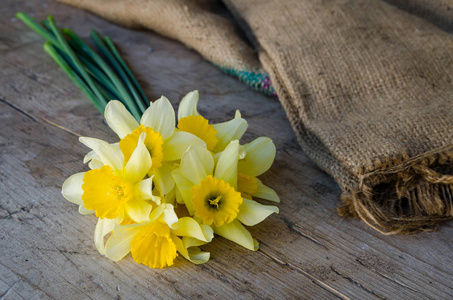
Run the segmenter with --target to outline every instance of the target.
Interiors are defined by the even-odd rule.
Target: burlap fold
[[[226,4],[255,41],[261,62],[271,79],[305,153],[324,170],[333,176],[343,190],[341,214],[359,217],[375,229],[385,234],[409,233],[436,229],[441,221],[452,218],[453,213],[453,39],[451,35],[418,17],[379,0],[227,0]],[[242,49],[242,43],[232,38],[234,33],[226,33],[221,26],[198,19],[179,23],[172,17],[172,24],[164,19],[159,19],[160,27],[156,31],[190,44],[182,38],[167,32],[168,28],[180,28],[190,26],[191,31],[204,30],[211,25],[210,38],[230,40],[232,48]],[[111,19],[119,18],[116,14],[91,8],[103,0],[82,1],[87,8]],[[195,2],[164,1],[181,4],[177,13],[184,12],[184,7]],[[199,52],[209,59],[209,47]],[[167,9],[163,3],[158,10],[160,14]],[[158,9],[152,6],[144,14]],[[137,2],[132,0],[123,0],[118,2]]]

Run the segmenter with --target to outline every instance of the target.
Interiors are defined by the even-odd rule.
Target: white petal
[[[236,139],[228,145],[220,156],[217,165],[216,164],[215,177],[218,179],[222,179],[230,184],[237,191],[237,172],[238,168],[239,148],[239,143]]]
[[[84,192],[82,188],[83,180],[83,179],[85,172],[81,172],[72,175],[63,183],[62,190],[62,194],[65,199],[75,204],[82,205],[83,203],[82,198],[81,198]]]
[[[268,170],[271,166],[275,158],[276,153],[276,149],[274,144],[270,138],[265,137],[261,137],[256,139],[250,143],[244,145],[244,147],[246,154],[245,158],[239,161],[238,167],[240,172],[247,175],[252,176],[257,176],[262,174]]]
[[[174,170],[173,169],[172,165],[169,163],[163,162],[162,166],[156,170],[151,171],[154,173],[153,180],[155,184],[157,189],[160,193],[161,195],[165,195],[169,193],[174,187],[175,183],[170,173]]]
[[[172,235],[172,239],[175,244],[177,248],[177,250],[182,256],[188,260],[193,263],[198,264],[204,263],[208,261],[210,257],[210,253],[208,252],[203,252],[197,247],[193,247],[189,248],[184,242],[187,237],[184,237],[183,240],[182,240],[176,236]]]
[[[207,149],[200,146],[191,146],[183,155],[181,159],[180,169],[181,175],[190,181],[195,185],[197,185],[209,175],[213,175],[214,164],[214,160],[212,155]]]
[[[170,102],[166,97],[162,96],[162,97],[154,102],[144,113],[141,119],[141,124],[151,128],[161,134],[164,141],[171,137],[174,131],[175,127],[175,113],[173,108]]]
[[[214,228],[214,232],[219,235],[236,243],[248,249],[253,251],[257,250],[255,247],[255,243],[249,231],[241,224],[239,220],[236,219],[230,223],[222,225],[222,226]]]
[[[140,222],[144,222],[149,221],[150,215],[152,209],[152,205],[145,201],[133,200],[129,201],[125,203],[125,208],[127,213],[132,220],[138,223]]]
[[[168,161],[179,160],[182,156],[185,151],[191,146],[197,145],[206,148],[206,144],[203,140],[192,134],[187,132],[181,131],[175,131],[172,137],[167,141],[163,145],[164,156],[163,160]]]
[[[276,192],[271,188],[265,185],[257,178],[256,178],[258,185],[258,187],[257,192],[252,195],[252,196],[267,200],[268,200],[279,203],[280,201],[280,199]]]
[[[110,237],[105,245],[105,256],[115,261],[118,261],[128,254],[131,248],[130,244],[134,237],[139,233],[141,228],[139,228],[145,224],[134,224],[130,225],[118,225],[114,226],[113,233]],[[144,223],[148,225],[148,222]]]
[[[104,237],[112,231],[114,227],[115,223],[115,221],[110,219],[100,219],[99,217],[95,230],[94,237],[95,245],[99,252],[103,255],[105,254],[105,246]]]
[[[214,152],[218,152],[223,151],[230,141],[235,140],[239,140],[243,135],[248,127],[248,122],[244,119],[239,117],[226,122],[212,125],[217,130],[217,134],[218,142],[215,147]]]
[[[160,198],[153,195],[152,190],[152,188],[153,178],[148,178],[139,182],[138,186],[139,194],[140,199],[145,200],[151,200],[155,202],[158,206],[160,203]]]
[[[139,125],[135,118],[134,118],[120,101],[114,100],[109,102],[106,106],[104,115],[108,125],[119,137],[121,139],[123,138],[137,128]]]
[[[255,201],[243,198],[243,203],[239,208],[239,212],[237,218],[244,224],[248,226],[253,226],[261,222],[273,213],[278,213],[279,209],[275,206],[263,205]]]
[[[198,90],[194,90],[194,91],[188,93],[181,101],[178,110],[178,120],[179,120],[185,117],[192,116],[198,116],[200,115],[197,110],[197,104],[199,99],[199,95]]]
[[[96,212],[93,210],[87,210],[82,203],[80,206],[79,204],[79,210],[78,210],[80,214],[84,215],[88,215],[93,214]]]
[[[188,180],[181,175],[180,170],[181,169],[177,169],[172,171],[172,176],[175,182],[178,193],[176,194],[177,200],[180,203],[184,203],[190,215],[193,215],[194,211],[192,201],[192,190],[193,184]],[[183,199],[178,199],[181,197]]]
[[[123,170],[122,177],[126,178],[131,182],[137,182],[143,179],[146,175],[151,167],[152,163],[151,159],[150,154],[145,145],[144,142],[147,133],[141,133],[137,145],[136,149],[135,149]]]
[[[209,232],[206,232],[207,236],[205,236],[205,233],[199,223],[194,220],[193,218],[189,217],[183,217],[178,220],[177,228],[172,233],[178,236],[183,236],[192,237],[205,242],[209,242],[212,238],[213,237],[209,235]],[[212,233],[212,228],[211,230],[211,235]]]
[[[123,155],[118,147],[113,144],[110,144],[104,141],[98,139],[86,137],[80,137],[79,141],[96,152],[103,164],[109,166],[116,172],[122,170],[124,159]]]

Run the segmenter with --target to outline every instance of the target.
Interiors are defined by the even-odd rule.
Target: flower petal
[[[237,191],[237,177],[238,169],[239,147],[239,143],[236,139],[228,145],[220,156],[217,165],[216,164],[215,176],[217,179],[221,179],[229,183]]]
[[[156,170],[152,171],[154,183],[161,196],[164,195],[168,194],[174,187],[175,183],[171,175],[171,174],[173,170],[172,166],[170,163],[166,163],[164,162],[161,167]]]
[[[191,182],[181,175],[180,170],[181,169],[175,169],[172,173],[172,178],[174,179],[176,186],[177,192],[176,197],[178,202],[180,203],[184,203],[190,215],[194,215],[194,210],[192,200],[192,189],[193,185]]]
[[[245,158],[239,161],[238,167],[240,172],[250,176],[257,176],[262,174],[268,170],[271,166],[275,158],[276,153],[276,149],[274,144],[270,138],[264,137],[260,137],[249,143],[244,145],[244,147],[246,154]]]
[[[137,182],[143,179],[151,168],[152,162],[150,154],[144,143],[145,138],[147,133],[141,133],[136,148],[129,159],[123,171],[122,177],[127,179],[131,182]]]
[[[96,152],[103,164],[109,166],[116,172],[122,170],[124,159],[123,155],[119,147],[114,144],[110,144],[106,142],[99,139],[92,138],[86,137],[80,137],[79,141]]]
[[[143,180],[139,182],[138,186],[139,194],[139,198],[143,200],[151,200],[155,202],[158,206],[160,203],[160,198],[153,195],[152,192],[152,187],[153,179],[152,177]]]
[[[79,210],[78,210],[80,214],[84,215],[88,215],[93,214],[96,212],[93,210],[87,210],[82,203],[80,206],[79,204]]]
[[[257,250],[254,240],[251,235],[249,231],[241,224],[239,220],[236,219],[230,223],[226,224],[219,227],[214,227],[214,232],[219,235],[236,243],[250,250],[255,251]]]
[[[171,137],[174,131],[175,127],[175,113],[173,108],[170,102],[166,97],[162,96],[161,98],[157,100],[146,110],[142,116],[141,120],[141,124],[151,128],[161,134],[164,141]]]
[[[221,123],[215,124],[213,126],[217,131],[217,135],[218,141],[215,147],[214,152],[218,152],[223,151],[230,141],[235,140],[239,140],[243,135],[246,131],[248,127],[248,124],[246,120],[240,117],[239,113],[239,117],[235,117],[235,118],[229,121]]]
[[[198,90],[194,90],[194,91],[188,93],[181,101],[178,110],[178,120],[179,120],[185,117],[192,116],[198,116],[200,115],[197,110],[197,104],[199,99],[199,95]]]
[[[114,100],[109,102],[106,106],[104,115],[108,125],[119,137],[121,139],[130,133],[139,126],[138,122],[135,119],[129,112],[121,102],[117,100]]]
[[[213,174],[214,164],[214,160],[212,155],[207,149],[200,146],[191,146],[183,155],[181,159],[180,169],[181,175],[190,181],[195,185],[197,185],[209,175]]]
[[[273,213],[278,213],[279,209],[275,206],[265,205],[260,204],[255,201],[243,198],[243,202],[239,209],[240,210],[237,217],[242,223],[248,226],[253,226],[261,222]]]
[[[202,241],[207,242],[211,241],[213,233],[211,228],[211,233],[208,231],[205,232],[197,221],[190,217],[183,217],[178,220],[177,228],[173,231],[174,234],[178,236],[183,236],[192,237]]]
[[[257,192],[252,195],[252,196],[271,201],[279,203],[280,201],[280,199],[276,192],[271,188],[265,185],[257,178],[256,178],[258,185],[258,187]]]
[[[105,253],[105,246],[104,237],[112,231],[114,227],[115,223],[115,221],[107,218],[103,219],[99,218],[95,229],[94,236],[95,245],[98,250],[100,254],[104,255]]]
[[[134,221],[138,223],[140,222],[144,222],[149,221],[150,214],[152,209],[152,205],[145,201],[135,200],[130,200],[129,201],[125,203],[125,209],[129,217]]]
[[[105,246],[105,256],[115,261],[118,261],[128,254],[131,248],[130,244],[133,239],[140,231],[142,224],[133,224],[131,225],[118,225],[114,226],[113,233],[109,238]]]
[[[182,256],[188,260],[193,263],[198,264],[204,263],[208,261],[210,257],[210,253],[208,252],[203,252],[197,247],[190,247],[184,244],[185,236],[182,241],[179,237],[172,235],[172,239],[176,246],[177,250]]]
[[[182,158],[183,153],[187,150],[189,146],[193,146],[197,145],[199,146],[206,147],[206,143],[201,139],[194,135],[190,133],[182,131],[175,131],[172,137],[167,141],[163,145],[164,156],[163,160],[166,161],[178,160]]]
[[[170,228],[172,228],[177,225],[178,219],[178,218],[174,210],[174,206],[171,204],[165,204],[165,208],[160,218],[162,218],[162,221],[166,223]]]
[[[83,203],[82,196],[84,192],[82,188],[83,180],[83,178],[85,174],[85,172],[81,172],[72,175],[63,183],[62,190],[62,194],[65,199],[75,204],[82,205]]]

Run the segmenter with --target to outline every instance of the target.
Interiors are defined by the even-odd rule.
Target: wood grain
[[[1,6],[0,41],[0,215],[0,299],[151,299],[212,298],[269,299],[292,298],[333,299],[447,299],[453,297],[452,222],[447,223],[437,232],[406,236],[384,236],[374,231],[358,220],[340,218],[336,213],[340,191],[334,181],[310,162],[300,149],[279,102],[261,95],[222,73],[194,52],[177,43],[150,32],[134,31],[119,27],[82,11],[49,1],[12,1]],[[135,263],[130,256],[116,264],[98,254],[93,242],[95,217],[78,215],[76,206],[64,200],[60,192],[63,181],[73,173],[88,170],[81,160],[88,149],[78,142],[78,135],[96,137],[115,142],[115,137],[96,110],[42,49],[43,40],[13,17],[18,10],[42,19],[51,13],[62,26],[75,30],[84,38],[94,28],[111,37],[118,45],[151,99],[166,95],[176,107],[184,94],[197,88],[200,92],[200,111],[215,123],[232,117],[237,107],[250,124],[244,143],[260,136],[270,136],[278,148],[275,164],[261,179],[276,190],[281,197],[280,212],[249,230],[260,243],[260,251],[252,252],[219,237],[203,248],[213,256],[205,265],[194,265],[178,257],[174,267],[156,271]]]

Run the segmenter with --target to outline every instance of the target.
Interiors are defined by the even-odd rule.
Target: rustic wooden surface
[[[195,53],[181,45],[150,32],[134,31],[116,26],[88,13],[49,1],[2,1],[0,28],[0,299],[148,299],[213,298],[270,299],[293,298],[334,299],[452,299],[453,292],[452,222],[445,223],[439,231],[408,236],[384,236],[374,231],[358,220],[342,219],[336,213],[340,192],[334,180],[313,165],[301,151],[279,102],[261,95],[222,73]],[[151,99],[166,95],[175,106],[185,93],[194,89],[200,89],[200,111],[215,122],[233,117],[235,108],[239,108],[250,125],[245,142],[262,135],[272,137],[278,149],[275,165],[261,179],[276,190],[281,197],[280,212],[249,230],[260,243],[260,251],[252,252],[222,238],[217,238],[203,249],[211,252],[211,261],[202,265],[194,265],[179,257],[174,267],[156,271],[133,262],[130,256],[117,263],[110,261],[98,253],[92,241],[96,217],[79,215],[76,206],[65,200],[60,193],[62,182],[73,173],[88,170],[81,160],[88,149],[78,142],[77,135],[98,137],[113,142],[115,137],[96,110],[42,49],[43,40],[13,17],[20,10],[40,19],[52,14],[62,26],[71,28],[86,38],[93,27],[116,41]]]

